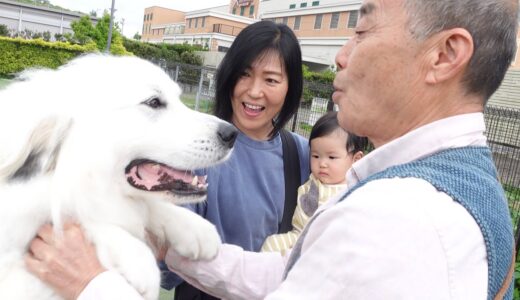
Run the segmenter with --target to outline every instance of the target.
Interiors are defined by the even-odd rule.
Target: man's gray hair
[[[485,102],[494,93],[499,86],[516,53],[517,43],[516,39],[518,26],[518,0],[404,0],[404,5],[409,17],[409,28],[413,36],[419,40],[424,40],[441,31],[454,28],[464,28],[471,34],[474,44],[474,53],[464,76],[464,83],[468,93],[484,96]]]

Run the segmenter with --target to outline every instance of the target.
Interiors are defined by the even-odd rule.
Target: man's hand
[[[42,226],[33,240],[30,245],[29,252],[25,258],[26,265],[29,271],[53,288],[59,294],[66,299],[76,299],[81,292],[92,279],[105,270],[97,258],[96,251],[93,245],[87,241],[80,226],[72,223],[64,224],[62,237],[55,235],[52,226],[48,224]]]

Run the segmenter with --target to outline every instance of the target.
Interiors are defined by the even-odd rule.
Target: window
[[[229,49],[229,47],[219,46],[218,45],[217,51],[220,52],[224,52],[224,53],[228,51]]]
[[[332,13],[330,25],[331,30],[332,29],[337,29],[338,27],[339,20],[340,14],[339,12],[335,12],[337,13]]]
[[[232,14],[236,14],[236,7],[234,7],[232,11]]]
[[[192,19],[189,19],[188,28],[191,28],[192,26]]]
[[[149,19],[150,20],[154,19],[153,18],[153,13],[151,13]]]
[[[302,16],[296,16],[295,18],[294,25],[293,29],[295,30],[299,30],[300,29],[301,17]]]
[[[195,18],[195,26],[193,27],[198,28],[198,22],[199,18]]]
[[[146,21],[146,15],[144,15],[143,21]]]
[[[358,18],[358,11],[350,11],[349,16],[348,23],[347,27],[350,28],[355,28],[357,24]]]
[[[319,6],[319,1],[313,1],[312,4],[312,6]]]
[[[282,19],[282,23],[285,25],[287,25],[288,21],[288,17],[283,17]]]
[[[251,5],[249,11],[249,15],[253,15],[254,13],[254,5]]]
[[[323,16],[322,14],[317,14],[315,20],[314,29],[321,29],[321,25]]]
[[[307,3],[301,3],[300,5],[300,9],[301,8],[307,7]]]
[[[297,4],[290,4],[289,9],[295,9],[296,5]]]
[[[202,17],[201,23],[201,27],[204,28],[205,26],[205,17]]]
[[[240,8],[240,16],[244,16],[245,8],[244,6]]]

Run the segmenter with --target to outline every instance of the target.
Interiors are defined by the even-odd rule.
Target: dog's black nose
[[[238,130],[233,125],[226,123],[222,123],[221,125],[220,123],[217,132],[219,139],[222,143],[224,145],[230,148],[233,147],[235,141],[238,134]]]

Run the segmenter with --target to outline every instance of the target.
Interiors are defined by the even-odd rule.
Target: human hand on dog
[[[93,245],[86,240],[83,231],[79,225],[72,223],[66,223],[63,228],[63,236],[59,237],[54,234],[52,226],[48,224],[42,226],[39,230],[36,236],[30,244],[29,251],[25,258],[26,265],[29,271],[53,288],[59,294],[66,299],[75,299],[92,279],[105,270],[97,258],[96,251]]]

